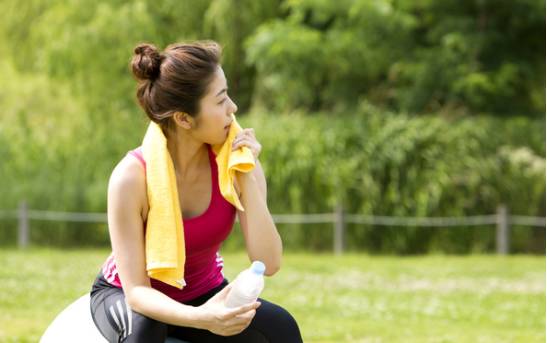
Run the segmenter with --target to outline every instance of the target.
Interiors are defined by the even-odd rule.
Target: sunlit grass
[[[267,280],[263,297],[284,307],[292,313],[300,325],[305,342],[545,342],[545,258],[541,256],[456,256],[382,257],[354,254],[339,257],[327,254],[287,253],[284,257],[282,271]],[[0,252],[0,342],[37,342],[47,326],[64,307],[90,289],[93,279],[109,250],[59,250],[33,249],[25,251],[7,249]],[[245,253],[225,253],[225,275],[230,279],[249,264]]]

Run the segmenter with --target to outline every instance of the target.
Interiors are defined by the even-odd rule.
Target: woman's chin
[[[225,137],[221,138],[218,140],[214,142],[210,142],[209,144],[213,146],[217,145],[221,145],[225,143],[227,139],[227,134]]]

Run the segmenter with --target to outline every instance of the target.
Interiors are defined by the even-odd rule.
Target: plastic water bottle
[[[265,265],[260,261],[254,261],[249,268],[243,271],[237,276],[232,285],[232,288],[228,294],[226,299],[225,306],[231,308],[237,307],[252,303],[257,300],[264,287],[264,279],[263,275],[265,270]]]

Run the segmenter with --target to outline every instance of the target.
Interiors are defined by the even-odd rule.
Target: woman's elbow
[[[134,310],[136,310],[139,306],[138,297],[135,293],[135,288],[128,289],[124,288],[125,299],[127,304]]]
[[[271,263],[266,266],[265,275],[268,276],[272,276],[277,273],[280,269],[280,263],[273,264],[275,263]]]
[[[137,312],[141,313],[143,312],[143,308],[142,299],[143,297],[141,293],[143,288],[146,288],[146,286],[134,286],[128,289],[124,289],[125,297],[126,301],[130,308]]]

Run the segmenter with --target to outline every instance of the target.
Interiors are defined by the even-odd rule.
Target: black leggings
[[[112,286],[104,278],[100,272],[92,287],[90,304],[92,317],[101,334],[110,342],[132,342],[163,343],[168,336],[173,337],[194,343],[201,342],[281,342],[285,343],[302,342],[300,331],[298,326],[291,314],[281,307],[263,299],[259,299],[261,305],[256,311],[255,316],[248,327],[239,334],[231,336],[223,336],[217,335],[207,330],[170,325],[155,320],[131,310],[127,303],[122,289]],[[229,281],[225,279],[222,284],[205,294],[185,303],[186,305],[199,306],[204,303],[227,285]]]

